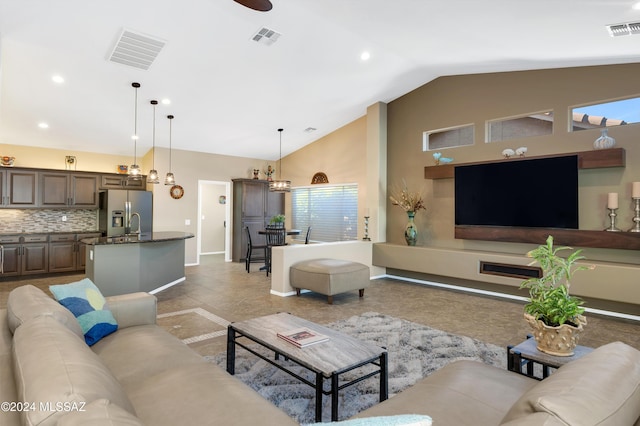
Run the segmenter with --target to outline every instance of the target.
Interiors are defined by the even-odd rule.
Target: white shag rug
[[[475,360],[506,369],[506,348],[486,343],[467,337],[452,334],[423,325],[374,312],[369,312],[325,325],[361,340],[387,348],[388,360],[389,398],[403,390],[447,364],[460,359]],[[280,408],[301,424],[315,422],[315,393],[314,389],[241,348],[236,349],[235,376]],[[339,391],[339,420],[346,419],[379,402],[379,375]],[[313,374],[289,361],[280,360],[292,370],[311,381],[315,380]],[[323,422],[331,419],[331,400],[329,396],[323,396]],[[226,352],[207,359],[226,369]],[[353,374],[347,373],[340,377],[340,384],[353,378]],[[258,351],[267,355],[270,351],[255,345]]]

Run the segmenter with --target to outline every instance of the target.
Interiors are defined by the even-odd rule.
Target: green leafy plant
[[[575,262],[585,259],[580,250],[574,251],[565,258],[560,256],[559,252],[572,249],[571,247],[563,246],[553,247],[553,238],[550,234],[544,244],[526,254],[535,260],[530,265],[538,264],[543,272],[543,276],[539,278],[530,278],[522,283],[521,288],[528,288],[530,296],[529,302],[524,308],[526,313],[535,317],[550,326],[558,326],[565,323],[576,325],[579,316],[584,313],[583,300],[578,297],[569,294],[570,283],[574,273],[580,270],[594,269],[594,265],[580,265]]]
[[[284,223],[285,221],[285,215],[281,214],[280,214],[273,216],[270,220],[269,224]]]

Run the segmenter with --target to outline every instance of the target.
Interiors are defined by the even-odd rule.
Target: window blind
[[[298,239],[304,239],[308,227],[312,226],[311,240],[325,242],[357,240],[357,214],[358,192],[357,184],[348,184],[344,185],[315,185],[311,187],[292,188],[292,226],[302,231]]]

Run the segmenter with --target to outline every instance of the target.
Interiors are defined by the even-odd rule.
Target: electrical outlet
[[[190,219],[186,219],[185,221],[185,225],[187,226],[191,225],[191,223]]]
[[[62,217],[62,221],[65,222],[66,222],[68,218],[66,217],[68,216],[64,215]]]

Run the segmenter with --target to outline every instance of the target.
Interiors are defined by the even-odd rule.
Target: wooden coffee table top
[[[280,313],[233,323],[229,327],[262,345],[294,360],[314,372],[321,373],[326,377],[351,369],[360,364],[379,358],[387,350],[369,343],[363,342],[345,334],[287,313]],[[278,337],[277,333],[301,327],[305,327],[329,337],[328,341],[300,348]]]

